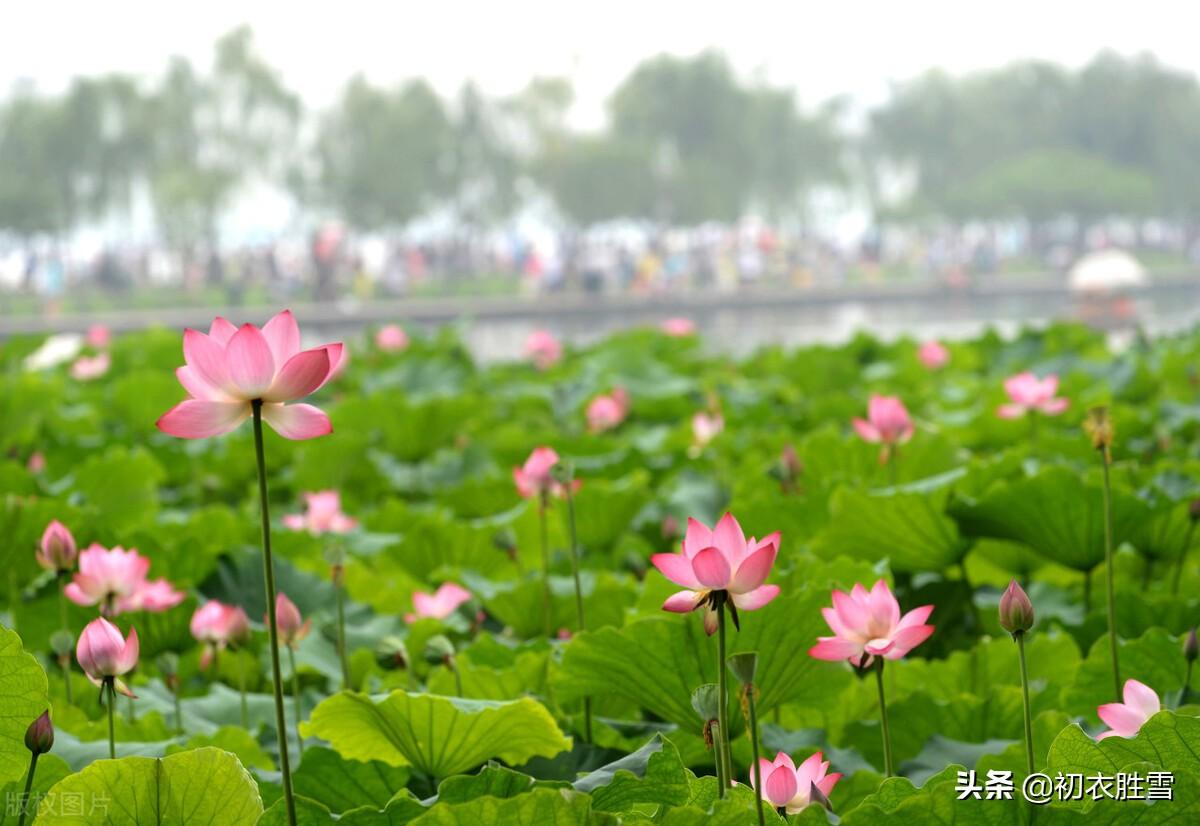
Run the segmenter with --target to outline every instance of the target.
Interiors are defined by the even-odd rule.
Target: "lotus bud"
[[[1088,412],[1083,425],[1085,431],[1091,440],[1093,447],[1100,451],[1106,463],[1111,463],[1111,449],[1114,437],[1114,428],[1108,407],[1104,406],[1092,407]]]
[[[49,752],[53,748],[54,738],[54,731],[48,711],[44,711],[27,729],[24,742],[27,749],[35,756]]]
[[[1200,641],[1197,637],[1197,629],[1193,627],[1189,632],[1184,641],[1183,648],[1183,653],[1186,660],[1190,663],[1195,661],[1200,653]]]
[[[1034,609],[1028,596],[1016,580],[1012,580],[1002,596],[999,605],[999,621],[1002,628],[1014,635],[1026,632],[1034,626]]]
[[[432,637],[427,641],[424,650],[424,659],[430,664],[451,664],[455,654],[454,644],[444,635],[439,634]]]
[[[36,557],[39,565],[60,575],[70,571],[74,566],[78,555],[76,543],[71,533],[61,522],[54,520],[49,523],[42,535]]]
[[[753,685],[757,664],[757,652],[741,652],[727,658],[728,667],[742,685]]]
[[[376,662],[383,668],[388,670],[399,669],[407,669],[410,661],[406,645],[403,640],[395,636],[387,636],[380,641],[376,648],[375,653]]]

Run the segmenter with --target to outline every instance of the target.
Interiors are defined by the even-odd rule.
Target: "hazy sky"
[[[1019,58],[1038,57],[1078,66],[1104,47],[1125,53],[1150,52],[1169,64],[1197,72],[1200,62],[1189,1],[1144,0],[1135,4],[1057,0],[968,2],[961,0],[821,0],[738,0],[720,3],[628,0],[585,3],[543,0],[389,2],[352,0],[315,4],[269,0],[209,0],[199,3],[117,0],[98,3],[7,0],[0,15],[0,93],[23,77],[50,91],[63,87],[72,76],[118,70],[155,75],[173,53],[207,64],[216,37],[243,22],[252,25],[260,51],[313,106],[329,103],[347,78],[359,70],[378,83],[423,75],[448,94],[470,76],[491,93],[515,92],[534,74],[565,74],[575,81],[578,101],[573,121],[586,127],[601,122],[605,98],[639,60],[661,52],[691,54],[710,46],[725,50],[741,73],[762,72],[770,81],[795,87],[806,105],[846,92],[867,104],[883,98],[891,81],[905,79],[935,64],[956,72],[997,65]]]

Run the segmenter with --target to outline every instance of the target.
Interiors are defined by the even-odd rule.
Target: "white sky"
[[[572,119],[580,126],[599,125],[607,95],[641,59],[662,52],[690,54],[711,46],[724,50],[743,74],[761,71],[771,82],[793,86],[807,105],[847,92],[866,105],[884,98],[889,82],[908,78],[935,64],[956,72],[1002,64],[1019,58],[1038,57],[1078,66],[1104,47],[1124,53],[1151,52],[1168,64],[1194,71],[1200,69],[1195,33],[1200,14],[1188,0],[1124,3],[1066,0],[948,0],[796,0],[713,2],[658,0],[579,2],[540,0],[375,0],[341,0],[321,4],[270,0],[208,0],[196,4],[143,0],[107,0],[99,3],[7,0],[0,11],[0,94],[20,79],[31,79],[45,91],[61,89],[72,76],[118,70],[152,75],[160,72],[170,54],[182,54],[205,65],[214,39],[242,22],[252,25],[260,52],[312,106],[328,104],[348,77],[359,70],[378,83],[424,75],[448,95],[470,76],[490,93],[512,93],[535,74],[565,74],[575,81],[578,105]]]

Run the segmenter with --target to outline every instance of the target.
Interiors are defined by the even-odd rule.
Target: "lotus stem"
[[[300,684],[295,659],[294,649],[290,645],[287,647],[292,679],[292,686],[294,709],[294,714],[296,721],[296,726],[298,749],[298,755],[302,755],[303,747],[303,739],[300,732],[300,728],[302,716]]]
[[[351,678],[346,648],[344,604],[344,593],[342,585],[342,578],[340,570],[334,578],[337,629],[336,644],[342,675],[342,690],[351,690]]]
[[[280,756],[280,764],[287,817],[289,826],[296,826],[296,811],[290,769],[290,759],[288,751],[288,741],[283,699],[276,613],[276,592],[270,540],[270,522],[262,424],[262,400],[253,400],[252,407],[260,501],[263,547],[264,576],[269,638],[271,654],[276,727]]]
[[[115,759],[115,733],[114,714],[115,698],[116,694],[113,682],[113,678],[107,678],[102,689],[102,696],[107,689],[108,698],[107,705],[108,730],[110,759]]]
[[[24,826],[26,818],[31,801],[30,796],[39,754],[37,750],[32,751],[25,787],[23,794],[20,800],[20,812],[18,822],[18,826]]]
[[[1108,458],[1102,452],[1104,525],[1106,576],[1106,604],[1115,701],[1120,702],[1122,698],[1122,686],[1120,675],[1115,609],[1115,575],[1113,553],[1113,533],[1109,465]]]
[[[184,729],[182,717],[181,704],[178,684],[172,688],[173,702],[176,721],[177,734],[184,735]]]
[[[1031,709],[1029,694],[1029,683],[1024,640],[1025,632],[1019,631],[1014,634],[1018,649],[1023,697],[1023,710],[1027,768],[1028,775],[1032,775],[1035,771],[1034,751],[1032,730]]]
[[[66,700],[69,705],[73,704],[73,692],[71,675],[70,654],[59,657],[60,664],[63,672]]]
[[[580,564],[574,503],[571,484],[564,485],[568,514],[572,568],[575,592],[577,617],[577,631],[586,631],[584,602],[582,592],[580,573]],[[583,700],[584,714],[584,734],[586,742],[591,743],[593,739],[592,730],[592,705],[590,696],[585,696]]]
[[[752,747],[754,782],[756,793],[756,805],[759,826],[765,826],[765,817],[763,809],[763,799],[764,789],[760,761],[758,730],[755,695],[756,691],[753,683],[747,683],[743,687],[749,718],[749,731]]]
[[[718,631],[718,720],[722,734],[722,758],[726,765],[727,772],[725,781],[720,788],[720,797],[724,799],[731,777],[732,764],[729,740],[727,680],[726,675],[726,625],[724,599],[720,598],[717,603]]]
[[[548,639],[552,634],[551,596],[550,583],[550,560],[546,513],[548,505],[548,497],[547,493],[542,493],[539,500],[538,512],[540,527],[540,537],[543,573],[543,597],[542,601],[543,625],[544,634]]]
[[[885,696],[884,681],[884,661],[883,657],[877,657],[875,670],[876,674],[880,712],[884,759],[885,776],[891,778],[894,774],[890,733]]]
[[[714,755],[714,760],[717,776],[719,797],[724,799],[729,783],[723,741],[724,735],[719,721],[711,722],[709,729],[712,736]]]
[[[249,724],[248,705],[246,691],[246,685],[245,664],[242,652],[239,650],[235,652],[235,658],[238,664],[238,679],[240,699],[240,706],[241,724],[243,729],[249,729]]]

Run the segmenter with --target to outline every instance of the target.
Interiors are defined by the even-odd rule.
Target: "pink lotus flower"
[[[100,604],[103,614],[120,613],[122,601],[132,596],[143,585],[150,566],[150,560],[142,556],[134,549],[126,550],[119,546],[110,550],[94,543],[78,555],[79,570],[63,590],[68,599],[79,605],[86,606]]]
[[[185,329],[183,347],[186,364],[175,372],[189,397],[164,414],[156,423],[160,430],[181,438],[205,438],[234,430],[252,414],[252,402],[262,401],[262,417],[284,438],[295,440],[315,438],[333,432],[327,415],[309,404],[285,404],[302,398],[318,390],[339,370],[344,358],[344,346],[339,342],[301,351],[299,330],[291,311],[283,311],[268,321],[261,330],[250,323],[238,328],[220,316],[213,321],[208,335],[191,329]]]
[[[1066,398],[1056,397],[1059,382],[1058,375],[1052,374],[1040,380],[1031,372],[1024,372],[1005,379],[1004,388],[1012,403],[1002,405],[997,411],[997,416],[1006,419],[1016,419],[1034,411],[1050,416],[1059,415],[1068,408],[1069,402]]]
[[[542,446],[534,449],[522,467],[513,468],[513,477],[519,495],[523,498],[549,495],[562,496],[565,492],[563,485],[554,479],[551,471],[559,461],[559,456],[553,448]],[[572,482],[572,491],[577,491],[581,485],[581,480],[577,479]]]
[[[464,588],[452,582],[448,582],[441,585],[433,595],[419,591],[412,593],[414,612],[405,615],[405,622],[410,623],[422,618],[444,619],[452,614],[462,604],[471,599],[471,593]]]
[[[132,628],[127,639],[123,638],[119,629],[105,618],[101,617],[90,622],[83,631],[77,643],[76,650],[77,661],[87,677],[94,685],[101,686],[110,679],[116,691],[131,697],[135,696],[119,678],[130,671],[137,665],[140,647],[136,630]]]
[[[925,623],[935,606],[931,605],[921,606],[901,616],[899,605],[886,582],[880,579],[869,592],[862,584],[855,584],[849,595],[836,589],[832,594],[833,608],[822,608],[822,614],[835,636],[818,638],[818,643],[808,652],[813,658],[830,661],[848,660],[855,667],[866,668],[878,656],[888,659],[899,659],[928,638],[934,632],[934,626]]]
[[[196,610],[190,622],[190,630],[194,638],[206,646],[200,660],[200,667],[206,670],[218,651],[224,650],[227,646],[241,641],[249,636],[249,623],[247,615],[241,607],[224,604],[216,600],[210,600]]]
[[[375,340],[376,346],[381,350],[387,352],[398,352],[407,348],[409,344],[409,339],[405,331],[397,325],[391,324],[382,327],[376,332]]]
[[[796,814],[809,805],[811,789],[813,785],[827,798],[836,784],[843,777],[841,773],[828,774],[829,762],[822,759],[823,755],[818,751],[802,762],[799,767],[795,766],[790,756],[780,751],[773,762],[763,758],[759,758],[759,767],[764,787],[760,792],[761,797],[776,808],[785,807],[788,814]],[[752,768],[750,773],[751,785],[755,787],[755,773]]]
[[[341,512],[340,503],[340,494],[333,490],[305,493],[306,509],[305,514],[288,514],[283,517],[283,525],[292,530],[307,530],[312,534],[335,533],[348,533],[357,527],[357,521]]]
[[[1158,696],[1151,688],[1134,679],[1127,679],[1123,689],[1123,703],[1112,703],[1100,705],[1097,709],[1098,717],[1111,728],[1099,734],[1096,739],[1101,740],[1112,736],[1133,737],[1138,733],[1143,724],[1161,710],[1161,704]]]
[[[110,328],[102,324],[95,324],[88,328],[85,339],[87,345],[95,349],[100,350],[106,349],[111,344],[111,333]]]
[[[780,533],[775,532],[758,541],[752,537],[747,540],[738,522],[730,513],[726,513],[712,530],[695,519],[689,518],[681,554],[663,553],[653,555],[650,561],[668,580],[687,589],[669,596],[662,606],[665,611],[685,613],[704,607],[704,627],[709,636],[717,630],[717,613],[713,595],[717,591],[726,594],[734,609],[750,611],[762,608],[779,594],[780,586],[763,584],[773,565],[778,551]],[[737,612],[733,609],[732,617],[737,624]]]
[[[38,564],[45,569],[57,572],[66,572],[73,568],[78,554],[75,540],[69,529],[57,520],[52,520],[43,532],[36,556]]]
[[[165,611],[181,603],[186,597],[185,593],[175,589],[168,580],[161,578],[154,581],[144,581],[139,583],[132,594],[119,600],[117,606],[116,614],[133,611],[146,611],[156,613]]]
[[[918,357],[923,366],[932,370],[940,369],[950,361],[950,353],[944,345],[935,340],[929,340],[921,344],[918,350]]]
[[[311,619],[303,620],[297,606],[281,591],[276,598],[276,624],[279,638],[284,644],[293,647],[305,638],[311,630]],[[264,619],[264,623],[268,620]]]
[[[907,442],[913,434],[914,428],[912,421],[902,401],[897,397],[872,395],[869,402],[867,421],[856,417],[853,421],[854,428],[861,438],[870,443],[883,443],[886,447]]]
[[[661,331],[667,335],[673,337],[687,337],[695,334],[696,330],[696,325],[691,319],[680,317],[673,317],[663,321],[660,326]]]
[[[629,399],[628,395],[624,389],[617,387],[609,394],[596,397],[587,407],[586,414],[590,432],[597,433],[612,429],[620,425],[628,413]]]
[[[525,355],[531,359],[539,370],[545,370],[561,360],[563,352],[561,344],[552,334],[545,330],[533,330],[525,341]]]
[[[81,356],[73,363],[70,369],[70,376],[79,381],[89,381],[101,377],[107,373],[111,365],[111,358],[107,352],[102,352],[94,356]]]
[[[705,446],[724,430],[724,420],[720,412],[711,412],[701,411],[694,414],[692,421],[692,427],[695,444],[700,447]]]

